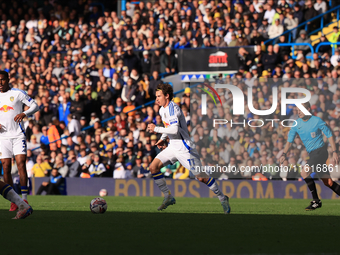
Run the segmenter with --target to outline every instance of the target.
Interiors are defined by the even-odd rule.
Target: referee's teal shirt
[[[293,142],[297,133],[299,135],[308,153],[324,146],[322,131],[326,136],[327,138],[331,137],[332,133],[330,129],[327,125],[320,117],[312,116],[308,121],[304,121],[300,118],[296,120],[298,125],[292,127],[288,135],[288,142],[293,143]]]

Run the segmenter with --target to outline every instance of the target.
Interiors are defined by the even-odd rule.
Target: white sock
[[[15,203],[19,208],[22,204],[24,207],[28,207],[28,206],[18,194],[12,189],[9,191],[8,192],[6,196],[6,199],[9,200],[9,201]]]
[[[219,188],[218,184],[215,182],[214,178],[210,177],[207,183],[206,184],[209,188],[211,190],[216,194],[218,198],[221,202],[225,200],[225,196]]]
[[[166,186],[166,181],[162,173],[160,172],[159,172],[155,174],[152,174],[153,177],[155,182],[159,188],[164,194],[165,197],[167,197],[171,194],[167,185]]]
[[[21,186],[21,190],[22,198],[23,199],[27,201],[28,189],[28,187],[26,186]]]
[[[25,194],[22,194],[22,198],[23,200],[27,200],[27,193],[23,193]]]

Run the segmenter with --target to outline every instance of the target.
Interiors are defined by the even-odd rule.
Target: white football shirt
[[[0,93],[0,122],[1,126],[0,133],[0,140],[8,139],[13,138],[25,138],[25,134],[24,127],[25,129],[23,122],[18,123],[14,121],[15,116],[23,112],[23,105],[31,106],[34,102],[32,98],[31,98],[23,91],[19,89],[11,88],[5,93]]]
[[[184,144],[187,149],[192,148],[194,144],[193,143],[190,138],[189,134],[185,117],[182,111],[178,105],[172,101],[171,100],[167,107],[161,107],[159,111],[159,113],[162,119],[165,128],[167,128],[171,126],[178,126],[178,132],[175,134],[167,134],[166,131],[164,132],[169,138],[171,143],[179,141]]]

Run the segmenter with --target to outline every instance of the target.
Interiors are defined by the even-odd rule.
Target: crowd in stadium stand
[[[305,86],[303,77],[312,93],[313,113],[327,121],[334,132],[338,145],[340,138],[338,118],[340,111],[339,67],[340,55],[338,49],[332,57],[331,46],[322,46],[319,53],[315,53],[312,60],[306,60],[309,47],[297,46],[297,58],[292,60],[290,47],[280,47],[271,43],[264,45],[264,40],[273,39],[277,42],[287,42],[288,36],[279,36],[284,31],[293,29],[299,24],[331,8],[328,1],[264,0],[181,1],[166,0],[134,4],[127,2],[126,9],[119,17],[116,11],[103,8],[92,1],[43,1],[41,7],[36,0],[30,5],[25,1],[1,1],[0,47],[1,57],[0,61],[1,69],[10,72],[10,85],[23,90],[39,104],[41,110],[32,117],[25,120],[28,151],[27,168],[30,176],[43,177],[48,175],[55,166],[63,177],[77,177],[88,178],[98,176],[121,178],[135,177],[140,178],[149,177],[147,167],[159,151],[154,145],[160,136],[146,133],[147,122],[162,126],[161,118],[157,115],[159,106],[153,105],[131,112],[134,108],[154,99],[156,86],[162,82],[161,77],[177,73],[178,65],[175,50],[189,48],[239,46],[237,57],[241,69],[234,76],[220,77],[215,82],[229,82],[243,89],[253,85],[254,104],[262,108],[271,106],[271,87],[281,85],[280,80],[284,81],[283,86]],[[214,131],[211,126],[213,117],[221,115],[227,119],[231,118],[232,103],[227,93],[224,97],[226,109],[213,109],[204,117],[191,113],[189,118],[190,104],[190,90],[187,89],[183,97],[177,97],[173,100],[180,105],[190,124],[190,130],[205,164],[213,165],[219,163],[226,165],[277,165],[285,142],[287,130],[283,130],[278,126],[273,129],[238,128]],[[188,170],[176,164],[164,168],[165,175],[170,178],[188,178]],[[292,31],[292,38],[298,42],[311,42],[308,33],[320,25],[313,21],[308,27],[308,31],[297,29]],[[286,164],[304,164],[308,156],[304,149],[299,155],[294,149]],[[233,177],[231,173],[219,173],[220,178],[242,177],[251,178],[243,173]],[[330,41],[337,42],[340,36],[336,25]],[[254,55],[250,54],[242,46],[257,45]],[[283,176],[273,173],[267,178],[296,178],[297,176]],[[297,118],[297,108],[290,108],[289,112],[290,118]],[[296,148],[301,149],[301,142],[296,138]],[[64,136],[69,136],[55,143],[49,143]],[[104,123],[100,122],[111,117],[115,118]],[[83,131],[89,124],[95,127]],[[328,41],[323,35],[320,41]],[[13,161],[13,173],[17,169]],[[277,111],[273,117],[279,118]],[[199,141],[203,137],[208,141]],[[267,78],[274,79],[268,83]]]

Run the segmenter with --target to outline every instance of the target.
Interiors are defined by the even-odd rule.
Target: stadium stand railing
[[[284,35],[288,35],[288,43],[292,43],[292,32],[297,29],[299,29],[298,30],[303,28],[307,31],[308,31],[308,27],[311,22],[314,22],[320,19],[320,27],[308,33],[308,37],[320,31],[324,28],[325,25],[329,26],[330,25],[338,22],[339,21],[340,13],[340,4],[324,13],[322,13],[318,15],[313,18],[306,21],[300,24],[296,27],[292,29],[288,30],[284,32],[280,35],[274,38],[269,39],[264,42],[264,44],[266,44],[270,43],[275,44],[276,40],[281,36]],[[326,24],[325,23],[325,15],[328,15],[334,12],[336,12],[336,21],[332,21]]]
[[[298,56],[294,54],[295,52],[295,46],[309,46],[311,50],[311,54],[307,55],[306,58],[309,59],[313,59],[314,50],[313,46],[309,43],[280,43],[277,45],[282,46],[292,46],[292,59],[294,59],[294,61],[297,57]]]
[[[318,53],[318,51],[321,46],[330,45],[332,46],[332,56],[333,55],[335,54],[335,47],[333,47],[333,45],[340,45],[340,42],[334,42],[336,43],[328,42],[323,42],[319,43],[316,47],[315,52]]]

